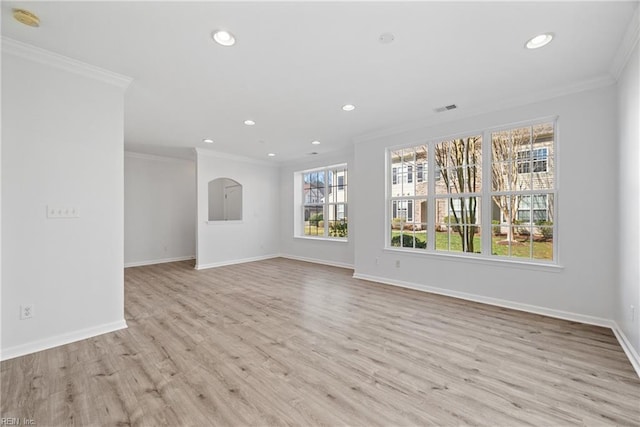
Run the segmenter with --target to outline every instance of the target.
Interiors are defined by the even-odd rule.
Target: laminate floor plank
[[[129,328],[0,363],[0,416],[32,419],[40,426],[428,426],[640,426],[640,381],[610,329],[354,279],[350,270],[282,259],[269,260],[199,271],[188,261],[125,269],[125,315]]]

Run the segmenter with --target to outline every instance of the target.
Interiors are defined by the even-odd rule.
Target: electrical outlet
[[[400,268],[400,260],[396,260],[395,264],[396,268]]]
[[[632,304],[630,307],[630,309],[631,321],[635,321],[635,308]]]
[[[29,304],[27,305],[21,305],[20,308],[20,319],[23,320],[30,319],[34,317],[34,306],[33,304]]]
[[[64,206],[59,206],[47,205],[47,218],[51,219],[66,218],[76,218],[80,217],[78,208],[74,207]]]
[[[375,260],[375,265],[379,265],[380,262],[378,257],[376,257]]]

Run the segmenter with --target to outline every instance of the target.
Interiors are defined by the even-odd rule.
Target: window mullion
[[[435,165],[434,142],[427,145],[428,168],[427,173],[428,182],[427,189],[427,244],[426,249],[429,251],[435,251],[435,237],[436,239],[435,230],[435,184],[435,172],[436,168]]]
[[[323,236],[328,238],[328,225],[329,207],[328,209],[329,203],[329,170],[325,168],[323,172],[324,174],[324,192],[323,215],[323,224],[324,232]]]
[[[483,132],[482,151],[482,189],[481,194],[482,198],[481,237],[481,253],[487,255],[492,254],[492,235],[493,231],[492,222],[492,193],[493,189],[492,178],[492,170],[493,160],[491,132],[487,131]]]
[[[393,205],[392,196],[393,198],[392,189],[394,184],[393,179],[394,174],[393,173],[394,168],[393,165],[392,151],[387,149],[387,168],[384,170],[388,171],[390,168],[392,172],[392,178],[390,181],[388,178],[384,181],[387,183],[386,188],[387,193],[385,199],[385,205],[386,203],[385,211],[386,211],[384,228],[385,232],[385,247],[391,247],[391,235],[390,231],[393,218]],[[397,184],[397,171],[396,173],[396,186]]]

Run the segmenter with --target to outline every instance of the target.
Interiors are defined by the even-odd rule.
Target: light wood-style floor
[[[339,426],[478,425],[493,426],[640,425],[640,383],[611,330],[353,279],[348,270],[283,259],[277,259],[195,272],[190,261],[126,269],[125,273],[127,329],[1,363],[1,417],[31,418],[39,425],[126,425],[171,426],[318,425]]]

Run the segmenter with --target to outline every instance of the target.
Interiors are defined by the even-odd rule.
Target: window
[[[437,253],[456,253],[467,256],[491,258],[516,258],[535,261],[557,262],[554,218],[556,189],[554,176],[555,120],[528,125],[487,131],[456,138],[437,140],[415,146],[389,150],[388,212],[390,217],[388,246]],[[412,176],[415,169],[415,182]]]
[[[394,218],[398,218],[407,222],[413,222],[413,200],[393,200],[393,212]]]
[[[517,221],[527,223],[531,222],[532,217],[534,223],[548,220],[548,215],[547,194],[539,195],[528,196],[530,195],[521,196],[518,206],[517,217]],[[533,198],[533,204],[531,203]]]
[[[547,148],[538,148],[529,150],[521,151],[517,152],[518,173],[543,172],[547,172]]]
[[[390,152],[390,167],[399,171],[407,171],[401,173],[404,178],[400,178],[393,182],[390,189],[391,241],[392,246],[416,248],[423,248],[427,239],[426,224],[427,169],[427,145],[423,145]],[[416,165],[416,181],[413,180],[414,165]]]
[[[537,260],[554,260],[554,217],[555,183],[553,167],[554,139],[554,122],[549,122],[491,132],[491,149],[492,153],[491,174],[492,181],[491,198],[494,206],[493,223],[492,253],[511,258],[521,258]]]
[[[427,180],[428,171],[427,167],[427,163],[421,162],[423,163],[418,163],[416,166],[416,179],[417,183],[420,183],[428,181]]]
[[[434,146],[434,161],[442,179],[435,186],[435,199],[437,231],[435,235],[435,251],[480,253],[481,245],[479,241],[482,180],[482,135],[475,135],[467,137],[438,142]]]
[[[299,227],[295,234],[300,236],[346,238],[348,234],[347,225],[347,172],[346,165],[339,165],[296,173],[296,180],[301,181],[301,195],[298,200],[302,200],[301,207],[302,211],[299,222]]]

